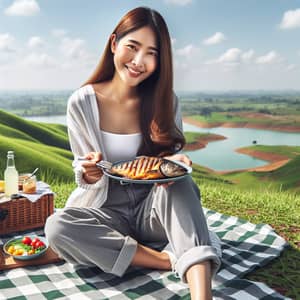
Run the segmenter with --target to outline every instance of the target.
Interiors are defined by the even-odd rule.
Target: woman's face
[[[130,86],[134,87],[150,76],[157,68],[158,60],[158,50],[156,38],[153,30],[149,27],[143,27],[126,35],[116,42],[116,36],[112,35],[111,49],[114,54],[114,62],[116,71],[121,79]]]

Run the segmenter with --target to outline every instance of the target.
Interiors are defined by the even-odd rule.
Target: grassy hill
[[[58,124],[48,124],[29,121],[0,109],[0,177],[3,178],[3,173],[6,166],[6,154],[8,150],[15,150],[16,164],[19,173],[28,172],[39,166],[39,176],[50,183],[57,181],[73,181],[73,172],[71,166],[72,154],[69,149],[69,145],[66,126]],[[211,171],[194,164],[194,174],[203,181],[218,184],[224,184],[241,189],[254,189],[263,190],[271,188],[278,190],[300,190],[300,147],[276,146],[268,146],[256,145],[256,150],[281,154],[290,158],[291,160],[288,164],[274,171],[261,173],[257,172],[239,172],[227,175],[216,175]],[[188,143],[192,143],[200,137],[204,139],[207,134],[192,133],[186,132],[185,134]]]
[[[29,121],[10,113],[0,110],[0,124],[9,128],[12,128],[22,133],[30,136],[39,142],[47,145],[54,146],[69,150],[69,144],[65,129],[60,125],[51,125],[34,122]],[[1,135],[7,136],[5,130],[1,130]]]
[[[296,156],[296,157],[292,159],[285,165],[271,172],[267,172],[264,176],[264,179],[271,181],[274,181],[280,185],[282,189],[287,190],[292,188],[297,190],[300,191],[300,156]],[[259,178],[263,177],[262,176],[262,175],[258,173],[254,175]]]
[[[246,147],[242,149],[249,150],[258,151],[262,153],[268,153],[277,155],[281,155],[285,157],[290,159],[290,161],[277,169],[271,171],[257,172],[254,171],[250,172],[236,172],[223,176],[237,184],[239,188],[262,190],[275,189],[280,191],[287,190],[298,193],[300,190],[300,146],[276,146],[256,145],[254,146]]]
[[[7,112],[0,110],[0,175],[3,179],[3,173],[6,166],[6,155],[8,150],[13,150],[15,153],[15,160],[17,169],[20,173],[32,171],[34,168],[39,167],[38,177],[48,181],[69,181],[73,180],[73,172],[71,166],[72,154],[69,149],[69,145],[66,126],[54,124],[45,124],[28,121]]]

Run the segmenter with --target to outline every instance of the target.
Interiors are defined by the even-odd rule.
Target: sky
[[[111,0],[0,0],[0,90],[51,90],[76,89],[91,75],[100,58],[105,45],[112,31],[122,16],[132,9],[139,6],[148,6],[160,12],[166,21],[171,35],[174,70],[174,91],[183,91],[288,90],[286,89],[300,90],[300,1],[292,0],[151,0],[147,1]]]

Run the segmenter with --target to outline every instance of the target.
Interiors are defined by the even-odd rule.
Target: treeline
[[[292,95],[294,96],[287,95],[286,97],[275,95],[277,96],[258,95],[260,96],[251,96],[247,97],[243,96],[231,98],[225,97],[221,95],[213,97],[208,97],[207,95],[195,96],[179,96],[181,104],[183,115],[197,115],[210,116],[214,112],[223,112],[228,113],[235,112],[250,111],[273,115],[281,115],[300,114],[300,95]]]
[[[184,115],[201,115],[208,116],[214,112],[224,112],[228,113],[232,112],[251,111],[274,115],[281,114],[300,114],[300,93],[274,94],[249,94],[229,93],[209,94],[198,92],[190,93],[186,92],[184,93],[176,93],[179,97]],[[66,114],[67,101],[72,92],[69,89],[64,91],[16,92],[0,92],[0,109],[22,116],[39,116],[62,115]]]
[[[13,92],[0,94],[0,109],[2,109],[20,116],[41,116],[60,115],[64,115],[66,112],[66,108],[68,99],[72,91],[59,91],[57,92],[41,92],[39,93],[35,92],[13,93]]]

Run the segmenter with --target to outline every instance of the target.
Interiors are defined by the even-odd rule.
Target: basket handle
[[[8,210],[6,209],[0,209],[0,221],[4,221],[8,214]]]

